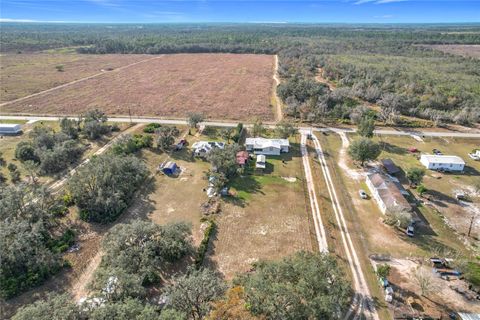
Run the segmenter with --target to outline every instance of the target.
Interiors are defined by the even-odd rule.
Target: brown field
[[[10,101],[16,99],[45,90],[76,80],[90,76],[102,72],[102,70],[115,69],[132,63],[150,58],[150,56],[142,55],[89,55],[67,54],[50,54],[43,53],[39,54],[4,54],[0,55],[0,82],[1,86],[0,97],[0,102]],[[57,65],[64,65],[64,72],[59,72],[56,68]]]
[[[447,53],[458,55],[466,57],[480,58],[480,45],[429,45],[425,47],[427,47]]]
[[[270,104],[272,95],[274,62],[273,56],[262,55],[206,54],[180,54],[174,55],[146,56],[150,60],[119,70],[115,70],[87,80],[79,82],[20,101],[1,106],[1,112],[44,114],[77,114],[97,106],[108,114],[127,115],[130,108],[133,116],[158,116],[183,117],[190,112],[200,112],[210,119],[228,118],[246,120],[256,117],[266,120],[273,118],[273,108]]]

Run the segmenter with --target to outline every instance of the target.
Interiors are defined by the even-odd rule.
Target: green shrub
[[[68,207],[72,206],[74,203],[73,198],[71,194],[72,193],[67,192],[62,196],[62,200],[65,206]]]
[[[464,272],[465,279],[474,286],[478,288],[480,288],[480,263],[472,262],[468,262]]]
[[[59,239],[50,239],[47,244],[50,249],[55,253],[60,253],[65,252],[68,248],[74,244],[75,240],[75,232],[71,229],[67,229]]]
[[[383,278],[387,278],[390,272],[391,266],[387,264],[381,264],[383,265],[378,265],[376,273],[377,273],[378,277]]]
[[[60,217],[64,216],[68,212],[68,208],[64,205],[63,204],[59,204],[51,208],[51,214],[55,217]]]
[[[197,254],[194,261],[196,269],[197,268],[198,269],[202,266],[206,253],[208,249],[209,241],[216,229],[216,224],[214,221],[210,220],[209,222],[209,226],[205,229],[203,239],[198,249]]]
[[[156,129],[160,128],[161,126],[160,124],[156,123],[151,123],[147,125],[146,125],[144,129],[143,130],[144,133],[154,133]]]

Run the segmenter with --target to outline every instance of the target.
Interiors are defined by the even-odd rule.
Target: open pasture
[[[172,55],[145,56],[145,61],[62,87],[27,99],[2,106],[1,112],[43,114],[62,114],[75,115],[93,108],[99,108],[108,114],[122,115],[149,116],[185,117],[189,112],[199,112],[212,119],[226,118],[247,120],[258,117],[264,120],[273,119],[273,108],[270,104],[272,95],[274,62],[273,56],[265,55],[211,54],[176,54]]]
[[[447,53],[458,55],[466,57],[480,58],[480,45],[468,45],[453,44],[449,45],[432,45],[426,46],[433,49]]]
[[[34,54],[2,54],[0,57],[0,81],[1,85],[0,98],[0,102],[5,102],[20,98],[80,79],[94,75],[99,73],[111,71],[123,66],[147,59],[152,57],[145,55],[114,55],[110,54],[104,55],[55,54],[38,53]],[[0,111],[4,111],[2,107]]]

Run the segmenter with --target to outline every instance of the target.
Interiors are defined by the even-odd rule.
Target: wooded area
[[[115,53],[129,54],[136,53],[160,54],[173,53],[234,53],[279,54],[279,74],[285,80],[293,79],[293,84],[288,81],[279,89],[280,96],[287,106],[287,114],[308,121],[318,122],[327,119],[339,119],[350,120],[356,106],[363,102],[378,103],[382,109],[377,119],[399,125],[399,115],[410,115],[431,120],[437,125],[450,122],[468,125],[479,121],[480,83],[480,64],[479,59],[457,56],[439,51],[419,44],[480,44],[480,27],[473,25],[310,25],[228,24],[174,25],[162,24],[138,25],[124,24],[102,25],[25,24],[3,23],[1,32],[3,52],[26,52],[69,47],[78,52],[98,54]],[[341,91],[312,90],[314,78],[319,72],[325,78],[335,83]],[[288,86],[296,86],[295,93],[289,94]]]

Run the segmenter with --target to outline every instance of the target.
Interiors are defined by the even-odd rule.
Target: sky
[[[445,0],[264,0],[257,1],[247,0],[58,0],[0,0],[0,21],[37,22],[89,22],[118,23],[162,23],[217,22],[260,23],[451,23],[480,22],[480,0],[459,1]]]

